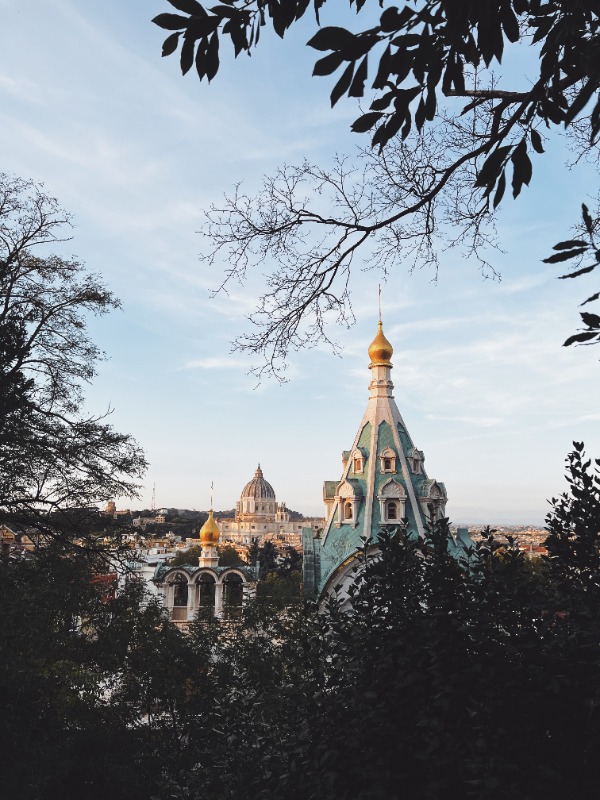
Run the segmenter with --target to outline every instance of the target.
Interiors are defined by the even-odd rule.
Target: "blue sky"
[[[347,130],[357,111],[349,100],[330,110],[327,79],[311,79],[313,52],[303,46],[314,26],[309,18],[284,41],[265,35],[253,58],[222,58],[222,70],[210,86],[180,76],[176,59],[159,58],[163,33],[149,21],[167,5],[157,0],[53,0],[0,0],[0,92],[2,112],[0,169],[39,181],[75,216],[74,238],[62,252],[76,254],[101,275],[123,302],[123,310],[91,323],[92,336],[110,356],[87,393],[89,410],[99,412],[111,404],[115,427],[132,433],[147,451],[150,467],[138,506],[149,505],[154,482],[158,506],[207,508],[211,480],[215,485],[215,508],[231,508],[259,461],[278,498],[304,513],[322,513],[321,482],[341,475],[340,451],[350,447],[366,403],[369,378],[367,348],[376,331],[378,275],[356,267],[351,286],[357,325],[336,335],[344,350],[340,358],[324,347],[294,354],[287,384],[265,381],[257,388],[249,359],[230,352],[230,341],[247,328],[243,316],[252,309],[261,275],[213,300],[209,291],[219,284],[220,268],[199,263],[201,212],[241,180],[250,193],[275,167],[307,158],[325,165],[335,152],[348,152],[359,140]],[[565,237],[595,185],[590,168],[564,171],[564,146],[559,142],[535,165],[533,187],[505,205],[498,227],[503,252],[492,257],[502,281],[484,280],[474,264],[443,254],[437,284],[428,272],[395,271],[383,288],[384,328],[395,349],[393,376],[397,403],[417,446],[425,452],[428,474],[446,482],[453,520],[541,522],[548,508],[546,499],[564,490],[563,465],[572,440],[585,440],[589,454],[600,457],[600,349],[560,347],[577,326],[577,304],[596,289],[592,280],[556,281],[557,270],[540,263],[556,240]]]

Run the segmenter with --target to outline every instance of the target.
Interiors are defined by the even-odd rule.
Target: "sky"
[[[240,181],[249,193],[279,166],[308,159],[322,164],[362,143],[348,129],[358,111],[350,100],[330,109],[328,79],[311,77],[315,53],[304,46],[315,28],[309,17],[282,40],[265,34],[252,58],[222,52],[222,69],[210,85],[180,75],[177,59],[159,57],[165,33],[150,22],[157,13],[171,10],[165,0],[0,0],[0,170],[38,181],[74,216],[73,238],[62,252],[76,255],[100,275],[124,304],[122,310],[89,322],[93,340],[109,355],[86,394],[89,412],[100,413],[111,407],[114,427],[132,434],[146,451],[150,466],[137,500],[116,499],[118,507],[149,508],[154,485],[157,507],[207,509],[213,481],[215,509],[232,508],[259,462],[278,499],[306,514],[323,514],[322,482],[341,477],[341,451],[350,448],[367,402],[369,377],[367,349],[376,332],[378,274],[355,265],[351,286],[356,325],[332,332],[342,348],[339,356],[325,346],[292,354],[287,383],[254,378],[251,358],[231,351],[231,341],[244,331],[263,279],[261,273],[213,298],[225,265],[200,263],[202,213]],[[534,180],[516,201],[507,201],[497,224],[502,252],[490,256],[502,280],[485,279],[474,262],[443,252],[437,282],[431,272],[400,269],[389,275],[382,288],[384,329],[394,348],[395,399],[416,445],[425,452],[427,474],[445,482],[449,495],[448,514],[454,522],[541,524],[550,507],[547,500],[565,491],[564,461],[573,441],[584,441],[589,454],[600,458],[600,347],[562,348],[562,342],[578,328],[578,304],[597,289],[592,280],[557,281],[558,269],[540,263],[555,242],[565,238],[596,186],[589,165],[565,171],[565,146],[558,141],[534,168]]]

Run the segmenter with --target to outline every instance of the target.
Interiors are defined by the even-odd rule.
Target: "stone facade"
[[[316,533],[324,526],[325,518],[309,518],[299,522],[290,520],[290,515],[284,503],[278,503],[272,486],[264,477],[261,467],[258,465],[254,477],[246,484],[236,505],[236,518],[220,518],[219,523],[222,539],[240,545],[250,545],[255,539],[260,545],[267,539],[278,538],[297,548],[301,547],[303,530],[306,526]]]

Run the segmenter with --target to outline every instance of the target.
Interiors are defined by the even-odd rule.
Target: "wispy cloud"
[[[178,368],[177,371],[190,370],[221,370],[225,369],[248,370],[248,362],[231,358],[219,358],[207,357],[209,358],[198,359],[190,361]]]

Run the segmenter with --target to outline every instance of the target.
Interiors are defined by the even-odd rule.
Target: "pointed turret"
[[[444,515],[447,496],[444,484],[428,478],[423,466],[424,456],[415,446],[394,400],[391,375],[393,347],[385,336],[380,317],[376,335],[368,350],[371,374],[368,403],[350,451],[344,451],[342,476],[339,482],[325,481],[324,493],[328,516],[321,540],[309,538],[308,531],[304,539],[305,561],[304,583],[308,592],[320,595],[352,573],[352,559],[362,548],[363,538],[375,542],[381,529],[405,524],[409,535],[423,537],[430,506],[438,517]]]

